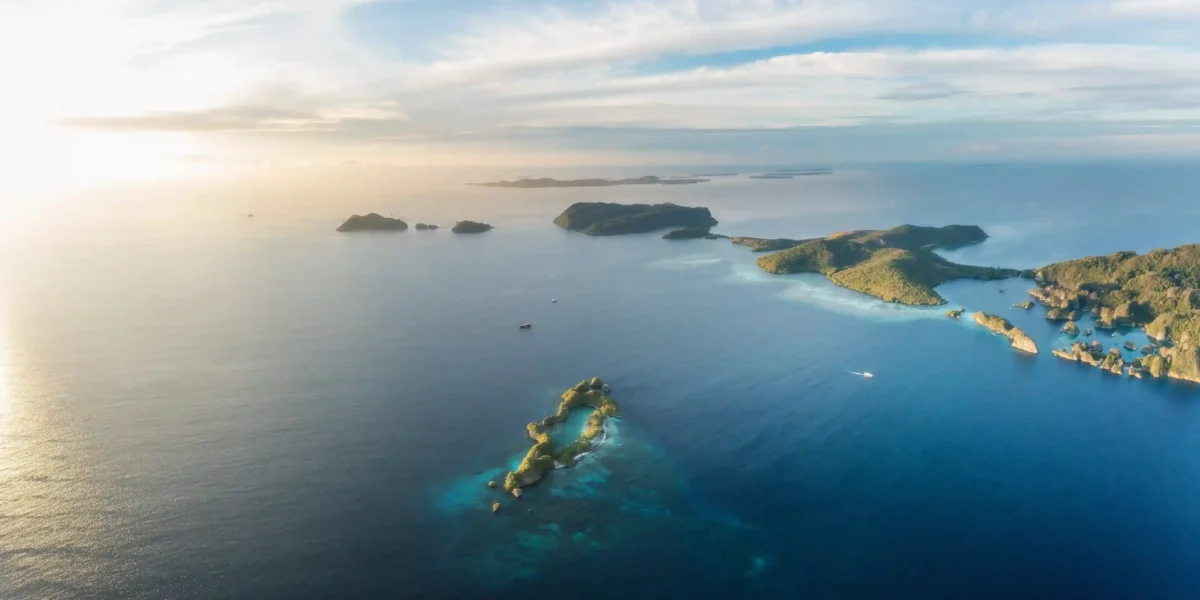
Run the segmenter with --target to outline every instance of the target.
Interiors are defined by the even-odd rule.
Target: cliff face
[[[564,212],[554,219],[554,223],[564,229],[581,232],[587,235],[600,236],[646,233],[667,228],[709,229],[718,224],[706,207],[685,207],[668,203],[653,205],[638,204],[626,205],[611,203],[576,203],[567,208]]]
[[[1166,373],[1168,377],[1188,381],[1200,383],[1200,348],[1193,346],[1181,346],[1163,350],[1169,359],[1169,366]]]

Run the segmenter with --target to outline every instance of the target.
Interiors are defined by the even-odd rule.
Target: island
[[[404,231],[408,229],[408,225],[403,220],[385,217],[376,213],[370,213],[366,215],[353,215],[335,230],[341,232],[386,231]]]
[[[1013,305],[1014,308],[1019,308],[1029,310],[1033,308],[1034,304],[1032,301],[1023,301],[1025,302],[1018,303]]]
[[[456,234],[475,234],[487,232],[493,229],[492,225],[480,222],[465,220],[456,222],[451,231]]]
[[[710,229],[706,228],[686,228],[668,232],[661,237],[665,240],[678,240],[701,239],[715,240],[728,238],[727,236],[711,233]]]
[[[1075,342],[1070,349],[1058,349],[1054,350],[1053,354],[1058,357],[1075,362],[1080,362],[1094,366],[1099,366],[1105,358],[1099,345],[1090,345],[1079,342]]]
[[[888,302],[915,305],[938,305],[947,303],[933,288],[953,279],[971,279],[990,280],[1021,276],[1023,272],[1012,269],[963,265],[954,263],[936,254],[935,250],[957,248],[987,240],[987,234],[977,226],[952,225],[941,227],[903,225],[889,230],[864,230],[836,233],[829,237],[809,240],[781,252],[760,257],[756,263],[765,271],[775,274],[820,273],[837,285],[874,296]]]
[[[803,168],[781,169],[777,170],[777,172],[799,176],[812,176],[833,174],[833,169],[827,168],[821,168]]]
[[[797,240],[782,238],[771,239],[750,237],[733,237],[731,241],[734,244],[748,247],[755,252],[773,252],[792,248],[812,240]]]
[[[419,231],[428,231],[435,230],[439,229],[439,226],[430,224],[422,223],[417,223],[414,228]]]
[[[1080,334],[1080,330],[1075,321],[1070,321],[1069,319],[1061,331],[1069,336],[1077,336]]]
[[[584,202],[572,205],[552,221],[558,226],[567,230],[580,232],[592,236],[605,236],[644,233],[671,228],[700,229],[707,230],[718,224],[707,207],[685,207],[670,203],[652,205],[640,204],[626,205],[614,203]]]
[[[769,174],[751,175],[750,174],[749,179],[792,179],[797,175],[793,174],[773,173]]]
[[[1087,311],[1095,316],[1097,329],[1143,328],[1148,336],[1160,342],[1161,347],[1141,359],[1140,370],[1155,378],[1165,377],[1200,383],[1200,245],[1186,245],[1176,248],[1155,250],[1142,255],[1127,251],[1054,263],[1037,270],[1034,275],[1037,286],[1030,294],[1057,314]],[[1107,368],[1111,371],[1116,361],[1110,361]]]
[[[624,185],[683,185],[705,183],[710,180],[699,178],[666,178],[654,176],[646,176],[637,178],[611,179],[595,178],[571,180],[561,180],[550,178],[523,178],[512,181],[503,181],[466,184],[473,186],[527,189],[550,188],[583,187],[608,187]]]
[[[989,315],[983,312],[978,312],[974,314],[974,321],[995,333],[1011,339],[1011,346],[1019,350],[1033,354],[1038,354],[1038,349],[1034,341],[1026,334],[1006,319],[993,315]]]
[[[556,411],[539,422],[529,423],[526,428],[527,433],[534,443],[516,470],[506,474],[503,488],[515,497],[520,497],[521,488],[535,484],[556,468],[568,468],[575,465],[579,458],[604,441],[606,436],[605,423],[609,418],[621,415],[619,405],[607,395],[611,388],[597,376],[588,381],[583,381],[563,393]],[[572,411],[591,410],[579,438],[568,444],[559,447],[550,436],[549,430],[565,423]]]
[[[946,316],[952,319],[960,319],[965,312],[965,308],[961,307],[960,308],[948,310],[945,312]]]

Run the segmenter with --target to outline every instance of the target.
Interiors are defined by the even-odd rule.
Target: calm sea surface
[[[711,207],[724,234],[801,237],[902,224],[981,224],[992,239],[948,256],[967,263],[1024,267],[1085,255],[1200,242],[1200,170],[1192,166],[1062,165],[868,169],[778,182],[731,177],[700,186],[527,190],[463,188],[244,203],[172,199],[80,207],[75,217],[5,230],[0,265],[0,596],[6,600],[186,598],[229,599],[554,597],[559,598],[1197,598],[1200,579],[1200,386],[1123,379],[1054,359],[1048,351],[1065,342],[1040,309],[1017,310],[1029,282],[953,282],[940,290],[953,305],[1003,314],[1030,333],[1044,350],[1038,357],[1019,355],[998,337],[932,310],[886,305],[811,276],[771,277],[756,270],[752,253],[723,241],[665,242],[655,235],[594,239],[557,230],[550,220],[573,201],[670,202]],[[516,502],[486,488],[529,448],[524,425],[551,412],[564,388],[595,374],[611,381],[624,413],[604,446],[572,470],[556,472]],[[332,231],[348,213],[373,211],[449,226],[456,219],[488,220],[498,228],[479,237],[410,230],[396,235],[342,235]]]

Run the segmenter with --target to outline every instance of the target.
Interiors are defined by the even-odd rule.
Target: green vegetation
[[[576,456],[590,450],[595,440],[603,437],[605,420],[620,415],[619,405],[602,391],[605,387],[604,382],[596,376],[589,381],[582,381],[564,393],[555,413],[547,417],[540,423],[529,423],[526,428],[528,436],[535,442],[516,470],[508,473],[505,478],[504,489],[516,495],[521,487],[534,484],[555,468],[557,462],[569,467],[574,465]],[[545,429],[565,422],[571,410],[593,408],[579,439],[559,449]]]
[[[665,240],[678,240],[701,239],[715,239],[718,237],[711,233],[709,228],[685,228],[668,232],[661,237]]]
[[[1101,369],[1107,371],[1112,372],[1116,374],[1120,373],[1124,365],[1122,354],[1118,348],[1112,348],[1104,358],[1100,366]]]
[[[451,230],[454,234],[476,234],[489,231],[494,228],[492,225],[480,222],[465,220],[456,223]]]
[[[954,319],[959,319],[965,312],[965,308],[961,307],[956,309],[947,310],[945,313],[947,317]]]
[[[1097,319],[1096,328],[1144,327],[1150,337],[1169,343],[1172,347],[1163,349],[1156,355],[1151,347],[1141,365],[1153,377],[1169,377],[1200,382],[1200,245],[1187,245],[1171,249],[1160,249],[1140,256],[1130,251],[1055,263],[1042,268],[1035,273],[1039,288],[1031,293],[1049,307],[1054,314],[1084,309],[1090,311]]]
[[[989,315],[983,312],[976,312],[973,318],[975,322],[987,328],[997,334],[1010,338],[1012,347],[1033,354],[1037,354],[1038,350],[1034,341],[1026,334],[1006,319],[995,315]]]
[[[1099,347],[1086,344],[1079,342],[1075,342],[1069,350],[1065,349],[1058,349],[1053,352],[1054,355],[1068,360],[1083,362],[1093,366],[1097,366],[1103,361],[1104,357]]]
[[[890,230],[880,231],[855,231],[839,233],[826,238],[805,241],[784,251],[760,257],[757,262],[760,268],[773,274],[820,273],[838,285],[874,296],[889,302],[917,305],[938,305],[946,302],[933,288],[952,279],[1000,279],[1021,275],[1017,270],[962,265],[951,262],[934,253],[935,249],[954,248],[986,239],[986,234],[979,227],[954,225],[940,228],[905,225]]]
[[[717,224],[708,209],[703,207],[684,207],[669,203],[650,205],[641,204],[627,205],[608,203],[591,202],[573,204],[554,219],[554,223],[564,229],[581,232],[587,235],[602,236],[644,233],[670,228],[702,229],[706,231]]]
[[[734,244],[748,247],[755,252],[773,252],[792,248],[811,240],[796,240],[781,238],[771,239],[748,237],[733,237],[731,241]]]
[[[1067,322],[1062,331],[1066,334],[1071,336],[1075,336],[1079,335],[1080,331],[1077,325],[1074,321],[1067,321]]]
[[[366,215],[353,215],[337,228],[338,232],[383,231],[404,231],[408,229],[408,225],[403,220],[385,217],[376,213],[370,213]]]

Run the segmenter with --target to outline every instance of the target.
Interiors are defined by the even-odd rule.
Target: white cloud
[[[568,128],[581,127],[724,129],[857,126],[866,124],[1083,120],[1181,123],[1200,118],[1200,54],[1189,45],[1172,42],[1197,29],[1200,2],[1172,0],[955,0],[619,0],[566,7],[551,1],[482,9],[463,28],[420,49],[426,61],[406,62],[357,34],[346,22],[347,11],[372,0],[67,0],[0,7],[0,21],[23,23],[0,38],[0,76],[14,92],[0,99],[0,127],[24,127],[25,140],[37,134],[23,122],[46,120],[102,131],[181,131],[193,135],[307,135],[330,142],[455,144],[463,132],[499,132],[514,127]],[[768,58],[732,64],[724,53],[823,43],[854,38],[851,51],[776,51]],[[450,16],[456,2],[412,0],[403,6]]]
[[[1200,3],[1196,0],[1119,0],[1111,4],[1112,12],[1119,15],[1131,15],[1145,17],[1165,17],[1169,18],[1190,17],[1200,18]]]

